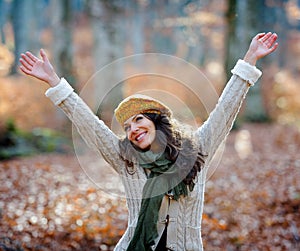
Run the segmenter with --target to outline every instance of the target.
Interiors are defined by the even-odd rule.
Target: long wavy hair
[[[204,164],[206,156],[199,151],[199,148],[192,135],[191,130],[188,130],[177,123],[172,123],[169,117],[165,114],[143,113],[143,115],[154,123],[156,131],[155,141],[151,144],[156,144],[164,147],[165,157],[173,163],[178,162],[178,168],[181,168],[183,173],[187,175],[183,178],[183,182],[192,190],[195,184],[195,180],[197,173],[201,171]],[[121,158],[125,161],[126,169],[129,174],[134,174],[135,172],[134,158],[136,151],[142,149],[137,149],[135,145],[130,142],[127,137],[126,137],[119,142]],[[179,161],[177,156],[181,156]]]

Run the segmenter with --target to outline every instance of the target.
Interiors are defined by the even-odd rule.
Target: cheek
[[[126,136],[129,141],[131,141],[131,134],[127,132],[126,131]]]
[[[156,135],[156,131],[155,127],[152,127],[151,130],[151,134],[150,132],[151,137],[151,141],[153,141],[155,139]]]

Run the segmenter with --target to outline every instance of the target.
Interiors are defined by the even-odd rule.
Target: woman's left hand
[[[250,44],[249,48],[244,58],[244,62],[245,61],[252,65],[255,65],[257,60],[275,51],[278,46],[278,44],[276,41],[278,37],[276,33],[267,32],[269,33],[260,33],[255,36],[252,40]]]

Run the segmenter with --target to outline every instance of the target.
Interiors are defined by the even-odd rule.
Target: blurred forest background
[[[203,72],[218,94],[220,94],[236,61],[244,55],[253,36],[259,32],[271,31],[278,33],[280,46],[276,52],[260,61],[257,67],[263,70],[264,74],[257,84],[251,88],[228,143],[218,168],[208,182],[203,225],[203,239],[206,250],[300,250],[300,192],[299,177],[300,160],[298,151],[300,144],[300,0],[135,0],[0,0],[0,161],[0,250],[112,250],[126,227],[126,206],[123,200],[102,192],[82,172],[72,150],[70,121],[43,95],[47,86],[20,73],[18,67],[20,54],[28,50],[39,55],[39,49],[44,48],[59,75],[65,77],[79,93],[87,82],[91,81],[96,92],[109,88],[118,76],[129,70],[126,65],[109,75],[105,86],[97,84],[102,76],[92,75],[118,58],[142,53],[160,53],[179,57],[191,63]],[[114,106],[122,97],[145,88],[161,89],[180,97],[196,115],[199,125],[208,116],[184,88],[173,88],[165,79],[147,81],[146,77],[141,76],[129,79],[115,89],[113,94],[96,113],[109,124]],[[144,67],[137,61],[133,68]]]

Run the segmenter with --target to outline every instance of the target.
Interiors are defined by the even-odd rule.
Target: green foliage
[[[16,127],[14,121],[11,119],[7,121],[5,130],[0,137],[0,160],[7,159],[19,156],[23,156],[32,155],[40,153],[59,152],[66,152],[68,147],[69,143],[67,139],[57,132],[51,129],[45,128],[35,128],[30,132],[22,131]]]

